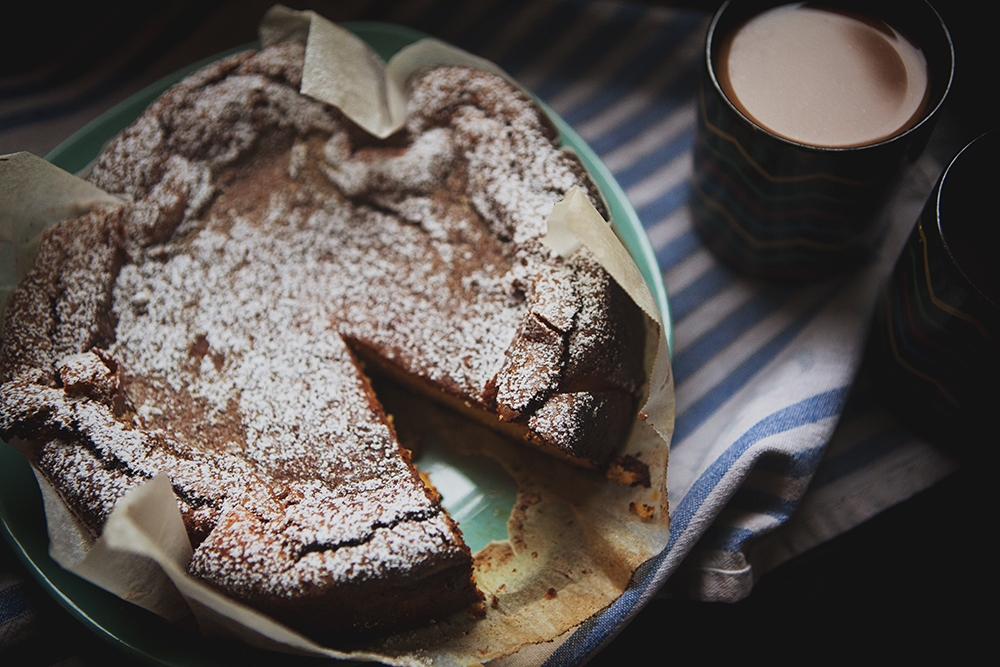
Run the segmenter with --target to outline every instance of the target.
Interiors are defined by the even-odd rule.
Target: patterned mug
[[[942,173],[895,266],[894,273],[879,299],[869,342],[869,358],[876,378],[890,407],[909,426],[937,443],[951,445],[954,452],[968,454],[977,434],[992,433],[988,440],[996,439],[996,429],[983,430],[1000,407],[1000,265],[1000,218],[992,198],[1000,178],[1000,130],[993,130],[967,145]]]
[[[734,84],[724,79],[734,58],[739,57],[731,37],[752,19],[784,3],[773,0],[729,0],[715,13],[707,33],[702,80],[700,86],[691,203],[694,227],[707,246],[725,263],[749,276],[784,281],[812,280],[834,275],[862,262],[882,237],[879,212],[904,166],[921,154],[952,81],[955,57],[949,32],[934,9],[925,2],[838,0],[821,6],[837,13],[872,23],[871,16],[882,20],[878,29],[887,30],[886,23],[918,47],[926,62],[926,97],[908,124],[890,136],[859,145],[822,147],[785,137],[761,125],[733,95]],[[791,86],[780,95],[778,107],[797,104],[797,88]]]

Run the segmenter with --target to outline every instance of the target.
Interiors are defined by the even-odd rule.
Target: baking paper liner
[[[651,485],[630,486],[548,456],[418,398],[406,399],[402,412],[409,410],[459,453],[486,456],[499,461],[518,484],[518,498],[508,523],[508,540],[491,543],[475,555],[475,581],[486,597],[484,617],[463,612],[420,629],[388,636],[349,652],[326,648],[189,577],[184,570],[192,552],[169,480],[169,470],[127,493],[118,503],[96,542],[81,528],[40,474],[53,559],[72,572],[171,621],[193,612],[204,633],[239,638],[252,645],[278,651],[408,665],[426,664],[461,665],[485,662],[561,636],[620,597],[638,566],[665,548],[669,534],[666,470],[674,417],[673,383],[665,336],[656,305],[632,258],[581,190],[575,188],[552,210],[543,242],[565,257],[586,247],[647,315],[647,395],[623,453],[648,466]],[[386,64],[358,37],[315,14],[275,6],[261,24],[261,41],[266,45],[287,39],[307,39],[302,92],[333,105],[374,136],[385,137],[403,127],[407,80],[412,73],[430,66],[463,64],[490,71],[512,80],[493,64],[436,40],[423,40],[401,50]],[[10,257],[0,278],[6,290],[27,271],[41,230],[93,206],[121,203],[103,191],[27,153],[0,157],[0,253]]]

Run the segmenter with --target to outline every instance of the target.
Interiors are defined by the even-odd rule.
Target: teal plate
[[[269,664],[305,665],[319,660],[278,654],[203,636],[183,622],[174,625],[99,588],[62,569],[50,558],[42,500],[33,474],[26,460],[9,445],[0,441],[0,519],[5,538],[43,588],[90,629],[131,656],[156,664],[175,667]],[[494,540],[506,539],[506,523],[516,496],[516,485],[497,463],[484,458],[456,454],[436,438],[427,438],[418,467],[425,471],[442,494],[444,506],[458,522],[474,552]],[[542,103],[562,136],[563,143],[575,150],[607,201],[616,232],[636,262],[661,311],[671,350],[672,332],[666,293],[651,245],[631,204],[607,167],[571,127]],[[45,159],[74,174],[87,167],[107,141],[131,123],[162,92],[188,74],[217,59],[258,45],[248,44],[194,64],[155,83],[98,117],[54,149]],[[366,41],[386,60],[403,47],[427,35],[406,27],[374,22],[358,22],[346,26]]]

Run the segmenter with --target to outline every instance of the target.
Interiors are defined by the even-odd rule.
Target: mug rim
[[[718,79],[712,56],[718,25],[724,14],[730,6],[749,0],[725,0],[714,14],[709,24],[705,41],[705,64],[709,77],[716,92],[721,96],[728,108],[749,124],[753,130],[761,132],[772,138],[797,148],[822,153],[843,153],[876,149],[904,139],[919,131],[936,116],[947,98],[954,80],[955,66],[954,44],[949,30],[940,15],[928,0],[922,0],[922,3],[930,12],[944,36],[949,60],[947,80],[934,106],[925,112],[920,120],[902,132],[876,142],[862,145],[841,147],[819,146],[790,139],[771,131],[743,113],[729,98]],[[764,5],[759,13],[778,6],[806,3],[786,0],[764,0],[759,3]],[[819,3],[834,6],[842,4],[836,0]]]
[[[977,145],[981,146],[981,141],[988,137],[994,140],[1000,137],[1000,128],[995,128],[983,133],[964,146],[951,160],[941,173],[933,193],[934,201],[934,230],[941,243],[949,263],[962,277],[970,289],[995,309],[1000,310],[1000,303],[988,295],[973,281],[954,255],[948,241],[942,225],[942,216],[941,211],[942,199],[948,177],[961,158],[971,150],[981,150]]]

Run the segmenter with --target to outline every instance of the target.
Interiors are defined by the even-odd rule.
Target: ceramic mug
[[[937,442],[952,444],[959,454],[968,447],[968,434],[981,433],[1000,406],[1000,221],[993,198],[1000,179],[1000,130],[995,130],[974,140],[953,159],[935,186],[879,300],[869,342],[869,354],[877,381],[894,412],[908,425]],[[996,440],[995,429],[989,439]]]
[[[839,14],[877,16],[918,46],[927,62],[927,97],[909,125],[888,138],[846,147],[818,146],[785,137],[763,126],[726,93],[720,74],[728,73],[727,38],[750,20],[783,3],[772,0],[729,0],[715,13],[708,30],[704,54],[704,67],[699,92],[691,203],[694,227],[704,242],[723,262],[749,276],[786,281],[810,280],[830,276],[862,262],[880,239],[879,213],[903,167],[921,154],[952,81],[954,58],[951,36],[935,10],[927,2],[853,1],[823,3]],[[793,105],[798,101],[790,94],[778,102]]]

